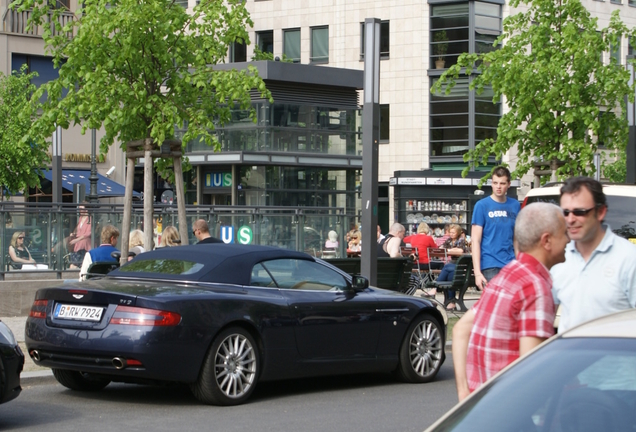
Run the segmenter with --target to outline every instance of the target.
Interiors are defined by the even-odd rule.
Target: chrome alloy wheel
[[[215,376],[216,382],[219,388],[224,395],[230,398],[240,398],[248,391],[254,383],[256,376],[256,353],[250,341],[243,334],[232,334],[223,340],[218,349],[215,356]]]
[[[442,343],[442,339],[438,327],[428,320],[422,320],[413,330],[409,343],[409,356],[412,368],[420,377],[426,377],[436,373],[440,366],[443,348]]]

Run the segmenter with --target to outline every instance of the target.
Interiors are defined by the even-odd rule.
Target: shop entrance
[[[217,205],[228,206],[232,204],[231,199],[231,194],[219,193],[215,194],[209,193],[204,193],[202,197],[203,199],[200,204],[205,205]]]

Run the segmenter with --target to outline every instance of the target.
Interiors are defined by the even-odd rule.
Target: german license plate
[[[102,307],[86,306],[77,305],[57,304],[54,311],[54,318],[75,320],[90,321],[100,321],[102,315],[103,309]]]

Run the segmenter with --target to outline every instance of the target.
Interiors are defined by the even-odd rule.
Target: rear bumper
[[[113,380],[128,380],[141,379],[180,382],[192,382],[197,379],[202,362],[207,350],[207,340],[198,333],[189,331],[184,327],[156,328],[141,326],[119,326],[102,330],[76,330],[48,327],[42,319],[28,319],[25,331],[27,352],[38,366],[80,371],[111,376]],[[136,360],[142,364],[128,364],[128,360]],[[114,363],[113,359],[120,359],[124,366]]]
[[[2,375],[0,378],[0,403],[4,403],[16,398],[21,393],[20,379],[20,375],[23,369],[25,359],[20,347],[17,345],[13,347],[0,347],[0,359],[1,363],[0,374]]]

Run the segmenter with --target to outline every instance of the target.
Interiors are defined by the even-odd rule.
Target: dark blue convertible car
[[[444,359],[446,316],[432,301],[371,287],[364,277],[347,275],[329,264],[303,253],[263,246],[207,244],[167,248],[141,254],[129,263],[101,278],[38,291],[26,325],[26,343],[29,355],[38,365],[52,367],[55,378],[63,385],[74,390],[100,390],[112,381],[146,383],[177,382],[189,384],[195,396],[204,403],[223,405],[240,404],[248,398],[259,381],[327,375],[393,371],[397,378],[409,382],[426,382],[434,379]]]

